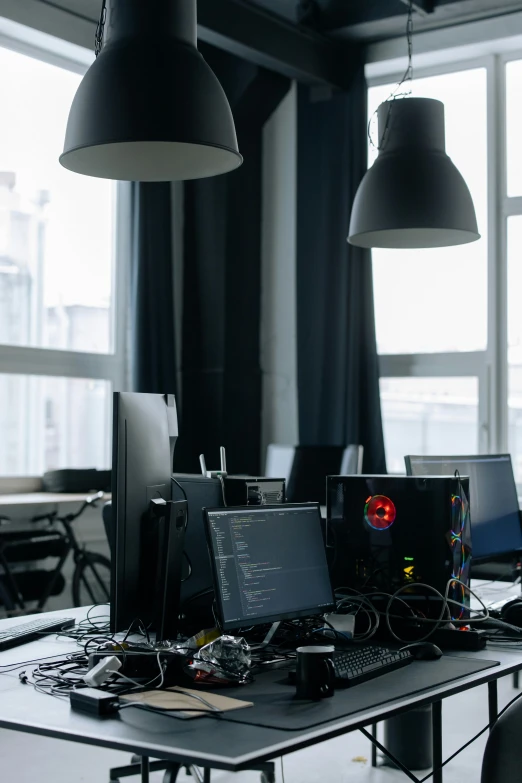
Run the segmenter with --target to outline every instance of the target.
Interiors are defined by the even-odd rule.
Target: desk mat
[[[350,688],[337,690],[332,698],[327,698],[317,702],[295,701],[295,686],[287,684],[288,670],[281,669],[257,675],[255,682],[242,688],[227,689],[227,695],[237,698],[247,699],[254,702],[254,706],[233,715],[223,715],[221,720],[260,726],[267,728],[294,731],[306,729],[331,721],[347,717],[355,713],[362,712],[382,704],[439,686],[499,665],[497,661],[480,660],[446,656],[436,661],[415,661],[407,666]]]

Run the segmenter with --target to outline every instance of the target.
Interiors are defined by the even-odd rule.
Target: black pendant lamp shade
[[[433,99],[408,97],[385,102],[378,109],[379,154],[374,164],[365,175],[354,198],[348,240],[351,244],[366,248],[432,248],[464,244],[480,239],[473,202],[468,188],[462,176],[445,151],[444,105]]]
[[[85,75],[74,98],[68,121],[64,150],[59,162],[66,168],[81,174],[110,179],[136,181],[167,181],[196,179],[228,172],[241,165],[232,113],[226,96],[218,80],[197,49],[197,23],[196,0],[107,0],[103,45],[97,58]]]

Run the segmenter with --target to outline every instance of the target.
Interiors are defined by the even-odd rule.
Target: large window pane
[[[522,196],[522,146],[520,140],[520,130],[522,123],[522,105],[520,97],[520,87],[522,83],[522,59],[507,63],[506,68],[506,132],[507,154],[507,196]]]
[[[520,293],[522,289],[522,216],[515,216],[508,219],[508,365],[509,369],[508,384],[508,437],[509,449],[512,455],[513,463],[517,484],[522,485],[522,309],[520,301]]]
[[[0,130],[0,343],[95,352],[112,351],[111,315],[114,227],[114,184],[108,181],[79,176],[63,169],[57,161],[62,149],[69,108],[81,77],[74,73],[0,47],[0,96],[1,115]]]
[[[408,454],[431,455],[474,454],[478,449],[478,379],[454,377],[446,378],[411,378],[381,378],[380,385],[387,468],[390,473],[405,473],[404,456]]]
[[[486,72],[483,68],[413,80],[413,96],[440,99],[445,105],[446,135],[446,150],[467,182],[473,198],[482,239],[468,245],[438,249],[416,250],[373,250],[376,322],[378,349],[380,354],[467,351],[484,350],[487,346],[487,114]],[[369,89],[370,118],[379,104],[388,98],[393,85],[385,85]],[[374,159],[376,151],[370,148],[370,160]],[[377,128],[373,120],[373,135],[376,139]]]
[[[108,418],[110,385],[107,381],[67,378],[8,375],[0,375],[0,474],[6,476],[40,475],[47,470],[59,468],[96,467],[101,469],[109,466],[110,427]]]

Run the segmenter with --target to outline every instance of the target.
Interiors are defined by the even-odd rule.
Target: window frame
[[[2,374],[40,376],[108,381],[110,391],[125,390],[128,384],[127,333],[127,261],[129,250],[130,197],[125,183],[118,182],[116,186],[116,192],[114,212],[115,226],[114,234],[110,331],[112,351],[108,353],[95,353],[26,346],[14,346],[0,343],[0,366]],[[18,25],[0,25],[0,47],[8,49],[81,75],[85,74],[95,55],[83,48],[66,44],[61,40]],[[112,394],[108,393],[106,404],[106,425],[110,423],[112,408]],[[105,447],[105,461],[108,466],[111,461],[111,445],[108,438]]]
[[[508,218],[514,215],[522,215],[522,196],[510,198],[507,194],[507,164],[506,63],[522,59],[522,49],[515,49],[502,53],[500,45],[498,53],[490,53],[477,57],[447,59],[447,52],[441,49],[439,63],[414,68],[414,78],[423,78],[481,68],[486,70],[487,129],[488,135],[487,160],[488,202],[487,286],[487,348],[483,351],[469,352],[397,354],[379,354],[380,378],[440,376],[444,377],[469,376],[477,377],[479,386],[478,437],[479,453],[508,452],[508,275],[507,236]],[[368,88],[398,81],[402,76],[404,70],[395,70],[368,78]]]

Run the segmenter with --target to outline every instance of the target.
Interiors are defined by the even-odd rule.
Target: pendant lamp
[[[413,79],[412,54],[413,28],[413,0],[409,0],[406,33],[408,52],[408,65],[403,77],[388,100],[378,107],[378,157],[361,181],[353,203],[348,240],[350,244],[366,248],[434,248],[468,243],[480,239],[472,197],[464,179],[445,151],[444,105],[440,101],[424,98],[401,97],[400,89],[404,83]]]
[[[445,151],[444,105],[434,99],[406,97],[381,103],[378,110],[379,153],[375,162],[365,175],[356,194],[352,210],[348,240],[351,244],[366,248],[432,248],[464,244],[480,239],[474,207],[470,192],[462,176]]]
[[[241,165],[232,113],[226,96],[218,80],[197,49],[197,17],[196,0],[104,0],[97,33],[96,58],[81,82],[70,110],[63,153],[59,161],[65,168],[84,175],[117,180],[142,181],[170,181],[203,178],[231,171]]]

